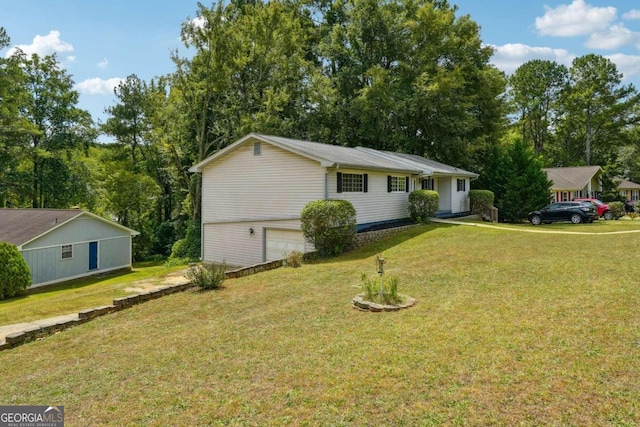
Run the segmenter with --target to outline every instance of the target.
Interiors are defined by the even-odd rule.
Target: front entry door
[[[98,242],[90,242],[89,245],[89,270],[94,270],[98,268]]]

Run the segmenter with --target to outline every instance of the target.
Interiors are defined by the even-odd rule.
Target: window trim
[[[389,175],[387,177],[387,192],[392,193],[404,193],[409,191],[409,178],[405,176]]]
[[[337,193],[368,193],[368,174],[364,173],[360,174],[356,173],[349,173],[337,172]],[[358,178],[354,178],[357,176]]]
[[[254,156],[260,156],[261,154],[261,143],[259,142],[254,142],[253,147],[253,152]]]
[[[462,178],[464,179],[457,178],[457,191],[460,192],[465,192],[466,190],[466,179]]]
[[[66,245],[61,245],[61,260],[64,260],[73,259],[73,253],[74,251],[73,244],[70,244]],[[67,254],[67,256],[64,255]]]

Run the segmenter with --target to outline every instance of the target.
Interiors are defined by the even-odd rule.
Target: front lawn
[[[141,283],[150,284],[161,282],[165,276],[186,269],[185,265],[179,266],[165,267],[163,262],[143,262],[134,264],[132,271],[117,272],[101,277],[89,277],[59,284],[32,289],[24,296],[0,301],[0,325],[14,324],[79,312],[84,309],[107,305],[111,304],[114,298],[132,294]]]
[[[412,228],[384,242],[336,258],[295,269],[285,268],[227,281],[221,291],[191,290],[142,304],[0,354],[3,377],[0,400],[4,405],[64,405],[67,425],[333,425],[471,425],[475,426],[594,425],[632,426],[640,424],[640,243],[638,234],[563,235],[437,224]],[[398,275],[401,291],[419,300],[413,308],[391,313],[360,312],[350,307],[350,299],[358,292],[361,273],[375,274],[375,253],[384,253],[388,275]],[[616,229],[615,223],[570,225],[571,230]]]

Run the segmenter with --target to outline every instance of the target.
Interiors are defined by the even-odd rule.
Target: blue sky
[[[80,108],[87,109],[97,121],[105,121],[104,108],[114,104],[113,89],[121,79],[133,74],[147,81],[156,76],[167,74],[175,70],[169,53],[177,48],[184,55],[185,49],[179,39],[181,24],[195,16],[197,2],[187,0],[112,0],[108,1],[78,0],[0,0],[0,26],[4,26],[14,46],[18,45],[26,52],[44,54],[57,53],[59,60],[72,76],[80,93]],[[533,59],[549,59],[568,66],[575,57],[590,53],[596,53],[610,58],[625,76],[624,83],[632,83],[640,89],[640,2],[632,0],[451,0],[450,4],[458,4],[458,16],[468,15],[480,25],[483,42],[496,48],[492,63],[509,74],[524,62]],[[11,50],[6,49],[0,54],[5,55]]]

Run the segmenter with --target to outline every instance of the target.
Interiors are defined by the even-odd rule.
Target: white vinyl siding
[[[302,209],[307,202],[324,198],[325,169],[318,163],[269,144],[261,144],[261,154],[254,157],[253,142],[240,146],[205,167],[202,176],[202,216],[203,224],[225,221],[229,222],[266,219],[271,220],[299,218]]]
[[[203,260],[209,262],[225,263],[231,266],[246,266],[260,263],[265,261],[265,230],[275,228],[283,230],[287,229],[300,232],[300,220],[292,220],[290,221],[262,221],[208,224],[203,224]],[[249,233],[251,228],[255,230],[253,234]]]
[[[359,193],[337,193],[337,170],[331,170],[328,175],[328,198],[333,199],[348,200],[353,204],[356,210],[356,218],[358,224],[362,224],[381,221],[407,218],[409,215],[407,206],[409,192],[395,192],[389,193],[387,190],[389,173],[378,171],[367,171],[368,177],[368,191]],[[343,169],[339,169],[343,174],[350,173],[363,173],[362,171]]]
[[[468,178],[451,178],[452,184],[456,183],[456,189],[464,187],[464,190],[453,191],[451,197],[451,213],[465,212],[470,210],[469,201],[469,183]]]

